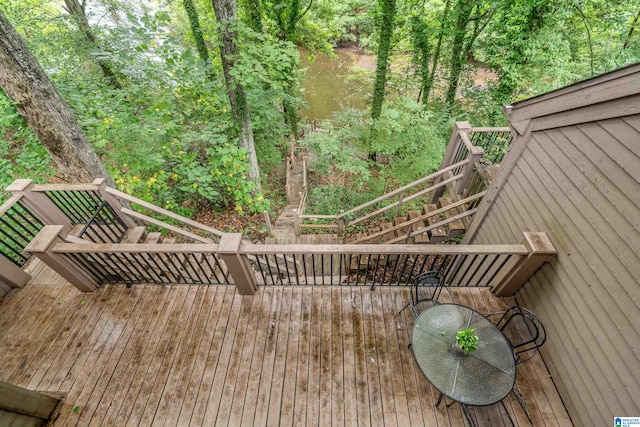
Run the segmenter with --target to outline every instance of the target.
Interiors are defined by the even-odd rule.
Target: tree
[[[371,118],[375,120],[380,116],[383,101],[385,93],[385,88],[387,80],[388,62],[391,49],[391,40],[394,26],[395,12],[395,0],[379,0],[379,6],[381,10],[379,46],[378,47],[377,57],[376,76],[374,84],[373,99],[372,103]]]
[[[201,28],[197,10],[194,5],[193,0],[183,0],[183,5],[186,12],[189,20],[192,33],[195,41],[196,47],[200,57],[204,63],[209,65],[210,59],[208,50],[204,40],[202,30]]]
[[[72,112],[53,85],[40,65],[2,12],[0,10],[0,84],[7,96],[17,103],[16,107],[31,129],[48,151],[67,180],[71,182],[87,182],[99,177],[106,178],[108,185],[114,185],[102,163],[92,148]]]
[[[237,51],[237,13],[235,0],[213,0],[212,2],[218,25],[219,36],[221,41],[220,52],[226,86],[235,122],[239,129],[240,146],[246,149],[251,171],[250,179],[254,181],[257,187],[260,188],[260,172],[257,159],[249,109],[243,86],[232,78],[232,72]]]
[[[496,4],[488,6],[482,3],[482,0],[458,0],[455,5],[453,13],[456,20],[454,29],[453,40],[451,46],[451,54],[449,70],[448,87],[445,99],[446,104],[450,109],[453,105],[464,66],[472,50],[474,42],[490,21],[496,9]]]
[[[69,14],[73,19],[92,48],[98,51],[102,50],[99,45],[97,40],[89,24],[85,10],[85,3],[80,4],[79,0],[65,0],[65,8]],[[119,90],[122,87],[118,78],[109,60],[105,59],[101,56],[94,56],[95,60],[101,69],[108,83]]]
[[[422,100],[424,104],[428,103],[429,96],[435,80],[435,73],[439,64],[440,55],[443,41],[447,29],[448,15],[451,0],[446,0],[444,9],[440,23],[440,30],[438,35],[438,39],[432,61],[431,71],[427,80],[423,85],[422,94]]]
[[[260,0],[244,0],[244,9],[246,10],[247,20],[248,25],[257,33],[263,33],[262,14],[262,8]]]

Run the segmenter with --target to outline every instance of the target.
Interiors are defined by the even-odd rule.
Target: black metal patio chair
[[[426,303],[439,304],[438,298],[440,298],[443,289],[447,291],[451,299],[451,302],[455,302],[451,291],[444,281],[444,275],[439,271],[426,271],[416,276],[411,285],[410,293],[411,299],[399,312],[400,313],[410,306],[415,319],[420,313],[419,306]]]
[[[535,355],[546,340],[546,331],[541,321],[533,312],[526,308],[518,306],[510,308],[503,312],[489,314],[485,317],[500,316],[498,320],[495,324],[503,333],[513,346],[514,357],[516,365],[523,363],[529,360]],[[530,423],[532,424],[532,419],[525,402],[516,385],[514,385],[513,392],[524,411]],[[504,401],[502,403],[505,410]]]

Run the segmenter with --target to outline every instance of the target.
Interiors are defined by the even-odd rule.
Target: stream
[[[310,109],[303,109],[299,112],[310,122],[314,119],[328,119],[332,117],[333,113],[349,107],[361,109],[366,108],[366,97],[370,96],[371,82],[361,74],[363,70],[375,71],[375,55],[364,54],[352,49],[334,48],[337,59],[333,59],[323,54],[317,54],[311,63],[308,59],[308,52],[302,49],[300,51],[300,65],[307,69],[302,82],[304,90],[304,99]]]

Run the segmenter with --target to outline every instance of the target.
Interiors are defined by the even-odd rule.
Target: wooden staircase
[[[465,232],[466,228],[464,223],[460,216],[464,214],[466,208],[461,202],[455,203],[449,198],[439,198],[438,205],[424,203],[421,210],[409,210],[405,216],[397,216],[391,221],[385,221],[376,226],[369,226],[365,231],[361,231],[345,239],[345,243],[357,244],[362,243],[370,244],[393,243],[418,244],[432,244],[452,240]]]

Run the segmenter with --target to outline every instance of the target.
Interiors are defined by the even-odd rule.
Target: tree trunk
[[[414,52],[413,60],[417,69],[417,73],[420,77],[420,90],[416,101],[420,102],[421,98],[425,91],[429,78],[429,64],[431,53],[431,45],[429,41],[429,29],[426,23],[418,16],[412,16],[410,22],[410,33]]]
[[[633,34],[637,23],[640,17],[640,11],[638,11],[638,12],[635,16],[630,26],[626,37],[623,45],[622,50],[625,50],[628,46],[631,40],[631,38]]]
[[[91,46],[97,50],[101,50],[96,38],[88,22],[84,8],[79,2],[78,0],[64,0],[67,11],[72,17],[80,29]],[[101,69],[105,78],[110,85],[117,89],[121,89],[122,87],[109,61],[96,58],[95,60]]]
[[[387,79],[388,60],[391,48],[391,40],[393,29],[395,14],[395,0],[379,0],[382,12],[380,31],[380,38],[377,59],[376,75],[374,87],[371,116],[374,120],[380,117],[382,104],[384,98]]]
[[[436,72],[440,57],[442,43],[446,29],[447,25],[448,15],[450,4],[450,0],[446,0],[445,7],[443,13],[439,35],[432,61],[431,72],[427,81],[424,86],[422,98],[423,103],[427,104],[435,79],[435,72]]]
[[[459,0],[456,5],[456,21],[454,37],[452,45],[452,49],[450,65],[450,73],[447,92],[445,100],[446,104],[449,108],[453,105],[463,67],[466,60],[464,55],[465,41],[467,30],[467,26],[470,20],[471,13],[473,8],[470,0]]]
[[[62,173],[69,182],[91,182],[94,178],[103,177],[113,187],[113,183],[102,163],[93,150],[72,112],[51,82],[45,72],[1,11],[0,12],[0,84],[9,98],[17,102],[17,109],[28,125],[48,151]]]
[[[258,33],[263,33],[262,14],[262,8],[260,0],[246,0],[244,4],[245,5],[248,23],[251,28]]]
[[[210,59],[208,50],[204,40],[201,28],[197,11],[192,0],[183,0],[183,4],[189,20],[191,29],[199,55],[202,60],[210,70]]]
[[[219,34],[221,42],[220,51],[224,77],[235,122],[240,129],[240,146],[248,149],[248,158],[251,170],[250,178],[260,190],[260,172],[258,164],[251,124],[250,113],[242,85],[232,79],[231,72],[237,52],[237,16],[235,0],[212,0],[213,7],[219,26]]]

